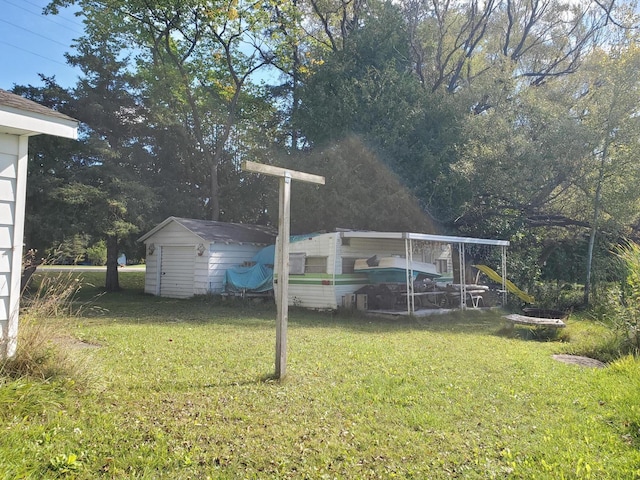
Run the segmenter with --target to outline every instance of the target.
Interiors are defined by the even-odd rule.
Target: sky
[[[82,23],[73,13],[72,9],[65,9],[57,15],[43,15],[42,11],[50,0],[0,0],[0,89],[10,90],[15,85],[24,85],[43,86],[39,73],[49,76],[55,76],[58,83],[65,88],[74,86],[80,74],[79,70],[66,64],[65,53],[74,52],[72,46],[74,38],[78,38],[82,33]]]

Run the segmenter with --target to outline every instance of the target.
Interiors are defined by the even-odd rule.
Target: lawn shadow
[[[97,322],[101,319],[126,323],[154,323],[159,324],[176,323],[197,324],[212,323],[249,328],[269,328],[276,323],[277,312],[274,300],[229,298],[210,295],[204,295],[186,299],[174,299],[146,294],[138,289],[102,294],[83,302],[79,317]],[[382,315],[354,310],[318,311],[290,306],[288,318],[289,328],[303,327],[322,328],[342,328],[351,331],[366,333],[394,332],[406,330],[425,330],[437,332],[480,333],[493,334],[499,327],[502,310],[454,310],[450,312],[421,316],[395,315]]]
[[[518,325],[508,324],[502,326],[496,333],[496,335],[501,337],[519,339],[527,341],[546,342],[567,342],[567,334],[559,328],[538,327],[534,326]]]

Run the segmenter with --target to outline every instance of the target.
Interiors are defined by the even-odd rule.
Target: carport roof
[[[192,219],[172,216],[165,220],[139,239],[138,241],[144,242],[153,235],[171,222],[175,222],[181,225],[190,232],[199,237],[204,241],[208,243],[214,242],[218,243],[235,244],[250,244],[267,245],[275,243],[276,232],[273,228],[265,226],[223,222],[217,221]]]

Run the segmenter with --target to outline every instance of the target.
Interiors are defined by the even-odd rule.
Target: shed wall
[[[193,257],[196,257],[196,247],[202,240],[177,223],[171,222],[146,240],[145,243],[147,247],[145,282],[145,293],[168,296],[189,297],[194,295],[196,267],[203,268],[206,276],[206,264],[196,263],[195,259],[188,262],[176,262],[172,260],[163,263],[163,257],[168,253],[179,254],[177,250],[171,248],[190,247]],[[181,289],[178,293],[172,289],[163,291],[161,266],[170,269],[170,275],[178,275],[189,280],[186,285],[191,290],[188,294]],[[149,250],[152,243],[154,248],[153,254],[149,254]]]
[[[208,291],[212,293],[223,293],[223,282],[226,270],[232,267],[237,266],[246,261],[250,261],[257,252],[261,250],[264,246],[233,244],[211,243],[209,247],[209,255],[206,265],[206,270],[209,274],[205,277],[196,278],[196,290],[205,293]]]
[[[153,295],[172,296],[182,298],[199,294],[216,293],[222,293],[225,273],[228,268],[239,265],[251,259],[263,246],[247,244],[221,243],[212,243],[208,246],[204,245],[205,249],[202,255],[198,255],[196,248],[203,242],[202,238],[192,233],[177,222],[171,222],[144,241],[147,247],[145,286],[145,292]],[[179,288],[175,285],[169,290],[163,287],[162,281],[167,275],[166,269],[170,269],[170,275],[182,278],[183,285]],[[175,249],[189,246],[193,253],[193,259],[184,257],[185,252],[181,252]],[[163,258],[168,253],[173,256],[182,255],[180,262],[173,259],[168,263]],[[154,253],[149,255],[149,247],[154,244]],[[184,287],[191,289],[189,295]],[[159,265],[163,265],[164,269],[159,269]],[[172,279],[173,284],[177,283]]]
[[[174,246],[165,245],[160,248],[160,263],[161,267],[160,286],[160,296],[174,298],[188,298],[194,296],[194,276],[196,251],[194,246]]]

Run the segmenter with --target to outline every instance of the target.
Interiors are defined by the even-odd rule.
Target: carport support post
[[[242,170],[279,177],[279,214],[277,251],[278,261],[277,265],[278,279],[278,284],[276,300],[277,306],[275,378],[282,379],[286,375],[287,347],[288,301],[289,257],[290,215],[290,197],[291,179],[309,183],[322,184],[326,183],[324,177],[248,161],[242,163]]]

